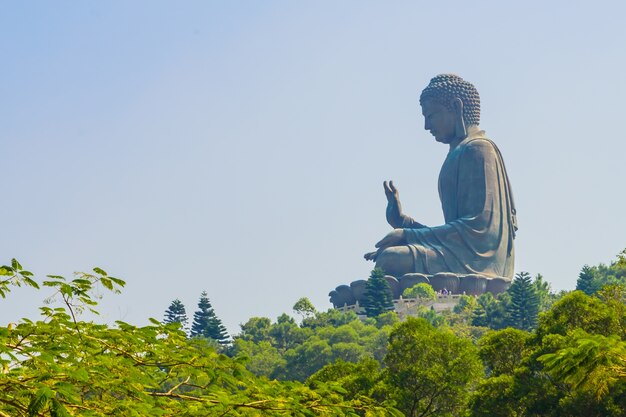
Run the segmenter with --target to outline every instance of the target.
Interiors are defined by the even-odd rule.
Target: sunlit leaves
[[[24,319],[15,325],[0,328],[0,363],[2,367],[0,378],[0,416],[24,417],[39,416],[63,417],[74,416],[205,416],[210,415],[233,416],[332,416],[362,415],[379,416],[388,415],[386,410],[369,399],[345,400],[340,392],[321,385],[318,391],[296,382],[279,382],[257,377],[247,370],[243,359],[232,359],[216,351],[212,343],[203,338],[188,339],[177,324],[166,324],[153,319],[144,327],[122,322],[110,326],[82,320],[81,312],[86,309],[96,312],[97,300],[94,293],[98,286],[116,292],[125,282],[107,274],[103,269],[95,268],[93,274],[79,273],[71,280],[57,275],[49,275],[42,285],[54,292],[40,309],[41,316],[38,321]],[[15,262],[1,270],[12,281],[5,281],[5,286],[23,284],[21,264]]]
[[[537,359],[544,364],[546,370],[552,375],[572,385],[575,390],[579,388],[592,391],[599,398],[608,393],[609,387],[619,378],[626,376],[626,344],[616,335],[607,336],[599,335],[589,335],[580,329],[572,334],[573,341],[571,346],[561,349],[555,353],[543,355]]]
[[[11,266],[4,265],[0,267],[0,297],[5,298],[10,291],[12,286],[18,286],[25,285],[39,289],[38,283],[33,278],[33,273],[23,269],[22,265],[15,259],[11,259]]]

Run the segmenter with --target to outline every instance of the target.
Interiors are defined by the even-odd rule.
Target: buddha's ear
[[[463,138],[467,137],[467,132],[465,124],[463,117],[463,103],[461,99],[457,97],[453,99],[452,103],[455,116],[455,133],[457,138]]]

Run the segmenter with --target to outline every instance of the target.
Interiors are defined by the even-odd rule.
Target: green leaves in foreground
[[[244,361],[219,354],[207,340],[200,338],[188,339],[176,323],[166,324],[153,320],[150,325],[141,327],[122,322],[109,326],[81,320],[80,314],[85,308],[97,313],[93,289],[99,285],[116,293],[125,282],[111,276],[97,267],[93,274],[79,273],[72,281],[60,276],[49,276],[42,284],[55,290],[48,303],[41,308],[41,318],[37,321],[24,319],[15,326],[0,327],[0,416],[148,416],[352,416],[361,415],[375,417],[393,414],[367,398],[345,400],[342,392],[331,385],[320,384],[313,389],[296,382],[278,382],[255,376],[246,370]],[[22,267],[16,261],[9,267],[3,267],[5,295],[11,285],[24,284]]]
[[[23,269],[20,263],[15,259],[11,259],[11,266],[4,265],[0,267],[0,296],[5,299],[7,294],[11,291],[11,286],[16,286],[27,285],[38,289],[39,285],[32,279],[33,274],[29,271]]]
[[[544,364],[546,371],[556,378],[571,385],[575,389],[581,389],[592,392],[598,399],[607,394],[612,383],[626,376],[626,343],[616,335],[607,336],[599,335],[590,335],[580,329],[571,334],[571,346],[561,349],[555,353],[543,355],[537,359]]]

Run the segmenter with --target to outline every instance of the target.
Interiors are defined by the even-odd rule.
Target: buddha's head
[[[420,102],[425,120],[425,129],[430,131],[437,141],[444,143],[451,143],[467,136],[466,127],[478,125],[480,117],[480,98],[476,89],[472,84],[453,74],[441,74],[431,79],[429,85],[421,92]]]

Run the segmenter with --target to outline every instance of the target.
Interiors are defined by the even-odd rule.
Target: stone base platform
[[[505,291],[509,287],[511,280],[503,277],[488,277],[477,274],[470,274],[462,275],[451,273],[439,273],[432,275],[427,275],[416,273],[404,274],[400,279],[389,275],[385,276],[390,285],[394,300],[400,299],[401,295],[405,289],[410,288],[419,283],[429,283],[436,292],[445,290],[449,293],[454,294],[480,295],[486,292],[490,292],[495,295]],[[358,280],[346,285],[341,285],[329,293],[331,303],[336,308],[358,304],[363,304],[365,297],[366,280]]]

